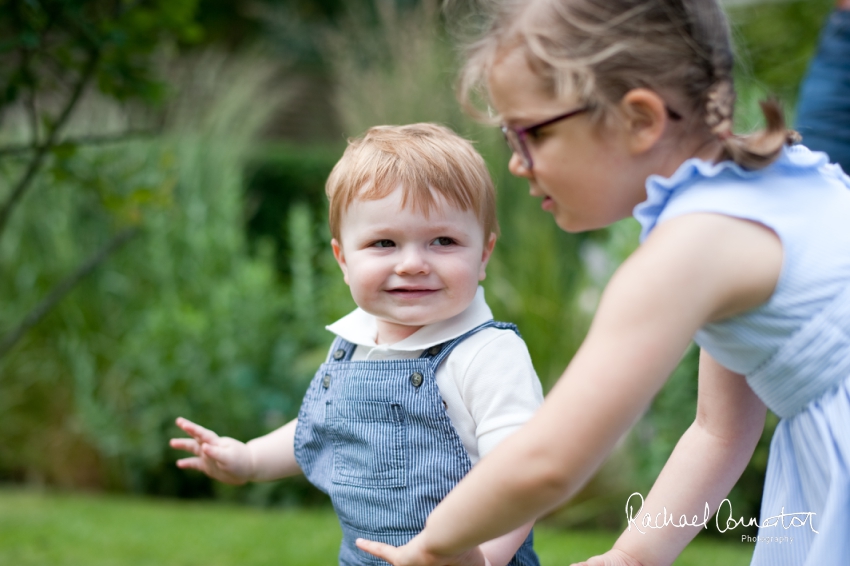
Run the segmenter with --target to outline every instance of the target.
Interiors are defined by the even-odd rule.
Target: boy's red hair
[[[446,201],[462,210],[473,210],[482,226],[486,240],[491,233],[498,234],[495,203],[495,190],[484,160],[474,149],[471,143],[445,127],[430,123],[419,123],[402,126],[377,126],[369,129],[362,136],[350,139],[348,147],[327,180],[326,191],[329,201],[329,223],[332,236],[339,241],[342,216],[355,199],[374,200],[384,198],[397,188],[403,190],[402,206],[410,206],[427,217],[432,206],[436,204],[435,193],[440,194]]]

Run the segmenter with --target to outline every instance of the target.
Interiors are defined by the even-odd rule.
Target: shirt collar
[[[418,351],[440,344],[457,337],[492,319],[492,313],[484,298],[484,289],[479,286],[472,302],[464,311],[453,317],[423,327],[407,338],[396,343],[382,346],[397,351]],[[375,339],[377,332],[375,317],[359,308],[330,325],[326,326],[327,329],[347,341],[360,346],[376,347]]]

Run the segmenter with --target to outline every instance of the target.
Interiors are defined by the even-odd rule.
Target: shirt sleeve
[[[515,332],[495,329],[487,329],[468,339],[480,342],[474,350],[474,354],[465,360],[457,360],[467,367],[457,369],[458,388],[463,401],[474,422],[479,457],[483,457],[503,440],[522,426],[535,412],[543,400],[542,387],[534,369],[525,343]]]

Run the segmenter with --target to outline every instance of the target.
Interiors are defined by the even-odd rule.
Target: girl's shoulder
[[[801,191],[799,187],[826,186],[850,190],[850,181],[837,165],[830,164],[827,154],[811,151],[802,144],[785,148],[775,162],[761,170],[748,170],[731,161],[715,163],[696,158],[688,159],[669,177],[654,175],[646,180],[647,199],[635,208],[634,215],[642,226],[641,241],[645,239],[658,223],[665,219],[689,212],[717,212],[747,218],[761,214],[778,206],[793,209],[795,200],[804,200],[811,196],[810,191]],[[757,222],[763,219],[753,217]]]

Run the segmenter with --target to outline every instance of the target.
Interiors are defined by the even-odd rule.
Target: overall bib
[[[489,327],[517,331],[514,325],[491,320],[448,342],[427,349],[420,358],[395,360],[350,361],[356,346],[339,337],[335,341],[330,359],[319,368],[309,387],[299,412],[295,438],[295,457],[308,480],[329,495],[341,524],[343,536],[338,563],[345,566],[386,565],[384,561],[356,548],[355,539],[364,538],[398,546],[404,545],[421,531],[430,512],[472,468],[469,456],[447,413],[435,379],[436,369],[457,345],[472,334]],[[531,532],[509,564],[513,566],[540,566],[532,547],[533,536]]]

